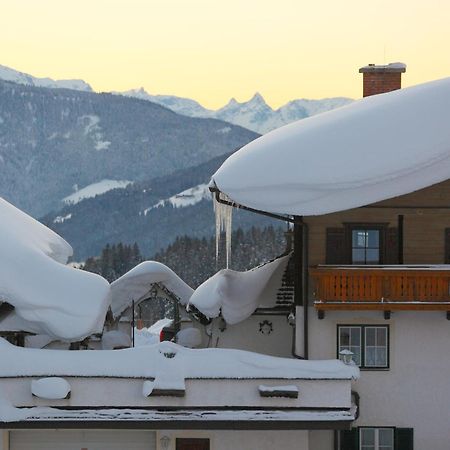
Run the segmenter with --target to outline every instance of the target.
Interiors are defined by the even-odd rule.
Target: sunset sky
[[[90,83],[96,91],[124,90],[141,87],[154,94],[170,94],[193,98],[210,108],[220,107],[233,97],[240,101],[247,100],[258,90],[272,107],[277,107],[293,98],[320,98],[334,96],[361,97],[361,78],[358,68],[369,63],[405,62],[409,67],[403,79],[406,86],[450,75],[450,0],[271,0],[0,0],[0,64],[41,77],[62,78],[80,78]]]

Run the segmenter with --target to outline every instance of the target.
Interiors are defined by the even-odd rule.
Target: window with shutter
[[[359,446],[358,429],[354,428],[350,430],[341,430],[339,433],[339,450],[358,450]]]
[[[395,450],[413,450],[414,445],[413,444],[413,428],[397,428],[395,431]]]
[[[326,233],[326,264],[331,264],[335,265],[344,264],[349,264],[348,257],[347,258],[348,253],[346,247],[346,235],[345,228],[327,228]]]

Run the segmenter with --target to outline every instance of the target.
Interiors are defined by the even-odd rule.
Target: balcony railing
[[[319,310],[358,309],[397,310],[445,310],[450,311],[450,266],[404,266],[319,266],[309,269],[314,285],[315,307]]]

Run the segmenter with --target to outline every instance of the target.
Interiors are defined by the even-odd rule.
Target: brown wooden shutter
[[[385,250],[384,255],[382,255],[381,262],[383,264],[399,264],[399,260],[398,237],[398,228],[387,228],[385,235],[385,246],[384,244]]]
[[[349,263],[347,256],[345,228],[327,228],[326,233],[326,264],[345,264]]]
[[[450,228],[446,228],[445,231],[445,254],[444,263],[446,264],[450,264]]]

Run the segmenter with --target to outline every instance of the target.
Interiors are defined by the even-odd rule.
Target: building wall
[[[275,430],[261,431],[255,430],[237,431],[239,430],[225,431],[214,430],[206,431],[172,430],[158,432],[158,450],[161,450],[160,439],[163,435],[170,437],[170,441],[168,450],[175,450],[175,446],[176,438],[210,438],[210,450],[272,450],[276,449],[315,450],[317,448],[309,446],[308,431],[285,431]]]
[[[153,407],[165,406],[170,407],[207,407],[211,408],[227,406],[242,407],[265,407],[269,408],[288,407],[300,407],[325,408],[329,407],[346,408],[350,407],[350,380],[260,379],[225,379],[186,380],[186,392],[184,397],[162,396],[156,396],[144,397],[143,392],[144,379],[116,378],[78,378],[64,377],[71,385],[71,399],[54,400],[42,399],[32,396],[31,389],[31,378],[23,378],[0,378],[0,387],[4,392],[8,392],[9,399],[14,406],[57,406],[61,407],[106,406]],[[261,397],[258,388],[260,384],[271,386],[294,385],[298,386],[300,394],[298,399],[277,397]]]
[[[208,347],[231,348],[249,351],[282,357],[291,357],[292,353],[293,337],[294,327],[288,325],[287,319],[286,315],[277,316],[273,315],[254,315],[237,324],[233,325],[227,324],[225,329],[221,331],[220,320],[215,319],[211,325],[207,327],[200,326],[203,331],[203,346]]]
[[[394,209],[376,208],[361,208],[320,216],[308,217],[303,220],[308,224],[309,245],[308,249],[309,259],[309,265],[325,264],[326,258],[326,230],[330,227],[342,227],[345,222],[374,223],[386,223],[390,227],[396,227],[398,223],[398,215],[404,215],[404,264],[442,264],[446,261],[444,256],[445,246],[444,232],[446,228],[450,227],[450,209],[438,209],[420,208],[424,206],[431,207],[450,207],[450,180],[416,192],[381,202],[374,205],[384,207],[394,207]]]
[[[324,320],[319,320],[314,309],[310,308],[309,320],[310,330],[310,359],[336,358],[337,344],[337,324],[388,324],[390,328],[390,369],[373,371],[362,370],[360,379],[353,383],[353,388],[361,395],[360,416],[353,426],[390,426],[414,428],[414,450],[448,450],[450,439],[450,393],[449,384],[450,362],[450,323],[443,312],[433,312],[417,311],[405,312],[401,311],[393,313],[390,320],[384,320],[382,312],[356,311],[327,311]],[[316,450],[324,450],[333,448],[313,445]]]

